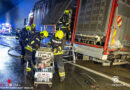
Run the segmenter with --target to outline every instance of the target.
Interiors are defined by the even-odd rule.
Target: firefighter
[[[70,19],[69,21],[70,17],[70,11],[69,10],[65,10],[64,14],[62,18],[63,27],[64,26],[69,26],[70,24]]]
[[[33,23],[31,26],[31,32],[33,35],[36,31],[36,25]]]
[[[28,42],[31,35],[32,34],[30,34],[32,29],[31,28],[30,26],[26,26],[26,32],[25,43],[25,47]]]
[[[25,51],[25,47],[28,41],[28,36],[29,38],[28,33],[28,31],[31,31],[31,27],[30,26],[26,26],[25,29],[24,27],[20,33],[20,39],[21,53],[21,63],[24,64],[25,60],[24,61]]]
[[[71,39],[71,27],[70,29],[71,22],[71,18],[72,14],[71,10],[65,10],[63,17],[61,18],[58,24],[59,25],[60,23],[61,27],[61,29],[64,31],[66,39],[69,40]],[[61,24],[62,24],[63,25],[61,25]]]
[[[49,45],[50,46],[51,44],[54,55],[54,57],[55,71],[59,71],[58,72],[60,79],[61,82],[64,81],[65,77],[64,63],[62,59],[63,59],[63,53],[64,43],[65,41],[63,37],[64,37],[64,32],[61,30],[60,30],[56,31],[56,32],[52,39],[50,40]]]
[[[35,59],[35,55],[36,51],[40,46],[40,41],[43,39],[48,37],[48,32],[45,30],[41,32],[36,32],[33,36],[28,43],[25,48],[26,50],[27,55],[30,55],[31,57],[32,63],[35,67],[36,62]],[[30,65],[31,65],[31,61],[29,60],[28,60]]]
[[[28,32],[29,39],[28,37],[29,40],[29,42],[31,38],[35,35],[36,31],[36,26],[37,25],[33,24],[31,26],[31,31]]]
[[[19,40],[20,36],[20,29],[17,29],[16,34],[16,39]]]

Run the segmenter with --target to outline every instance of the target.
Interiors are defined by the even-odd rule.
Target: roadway
[[[60,82],[58,77],[55,73],[54,75],[52,88],[51,88],[46,85],[40,85],[36,88],[35,88],[31,79],[29,77],[26,81],[24,77],[24,72],[23,67],[20,62],[20,58],[18,57],[13,57],[9,55],[8,54],[8,50],[11,48],[6,46],[9,46],[14,47],[18,45],[18,41],[11,37],[0,37],[0,44],[4,44],[4,46],[2,45],[0,45],[0,90],[130,90],[130,88],[122,85],[123,84],[117,83],[115,83],[112,81],[96,74],[88,71],[84,69],[80,68],[76,66],[65,62],[65,64],[66,78],[64,82]],[[108,67],[104,67],[99,64],[89,61],[82,61],[78,60],[77,63],[78,64],[85,67],[105,74],[111,77],[116,76],[117,76],[123,81],[129,84],[130,82],[130,66],[124,66]],[[18,55],[18,53],[14,51],[11,52],[14,53]]]

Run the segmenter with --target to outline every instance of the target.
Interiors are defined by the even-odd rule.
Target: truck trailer
[[[41,0],[35,4],[33,11],[34,13],[34,23],[35,23],[40,26],[41,25],[56,25],[62,16],[63,16],[64,12],[67,8],[71,8],[73,12],[72,19],[71,27],[72,35],[72,40],[71,42],[74,48],[74,52],[76,53],[76,57],[78,53],[84,57],[91,58],[88,60],[94,60],[92,61],[100,62],[104,65],[113,65],[128,64],[130,59],[130,8],[130,1],[128,0],[63,0]],[[77,2],[77,6],[75,5]]]
[[[94,61],[102,63],[103,66],[114,65],[128,64],[130,60],[130,0],[77,0],[77,7],[75,17],[74,26],[73,30],[72,41],[74,48],[75,52],[79,54],[83,55],[83,57],[86,57]]]

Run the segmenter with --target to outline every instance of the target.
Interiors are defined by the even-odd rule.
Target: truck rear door
[[[122,26],[121,27],[119,37],[120,35],[119,39],[121,43],[123,46],[124,47],[129,47],[130,49],[130,0],[120,0],[119,3],[119,7],[118,12],[119,14],[122,18]]]
[[[118,6],[117,15],[115,17],[116,21],[116,25],[114,29],[112,31],[111,43],[109,44],[112,44],[108,47],[111,49],[116,48],[125,48],[130,49],[130,0],[119,0],[118,2]],[[114,22],[113,24],[115,24]]]

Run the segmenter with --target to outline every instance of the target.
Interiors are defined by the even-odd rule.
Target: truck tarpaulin
[[[105,22],[108,20],[106,19],[110,17],[108,16],[110,3],[111,0],[101,0],[103,1],[99,0],[79,0],[81,1],[80,4],[78,19],[76,31],[76,33],[88,34],[93,35],[105,35],[106,33],[106,29],[105,29],[107,24],[109,23]]]
[[[126,47],[129,47],[130,49],[130,0],[126,0],[128,1],[124,3],[125,2],[121,2],[121,0],[119,2],[119,3],[118,7],[119,5],[118,13],[120,16],[122,20],[123,21],[119,23],[121,23],[121,27],[117,27],[120,28],[117,30],[120,30],[118,37],[119,35],[119,39],[122,45]]]
[[[56,24],[60,18],[60,16],[61,18],[64,12],[66,8],[67,9],[70,4],[71,4],[72,0],[41,0],[41,1],[35,4],[34,13],[34,22],[38,22],[36,23],[47,25],[52,24]]]

